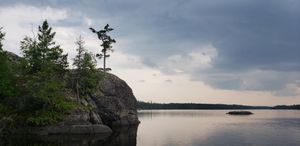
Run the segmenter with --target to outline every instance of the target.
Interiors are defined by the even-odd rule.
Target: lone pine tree
[[[102,43],[100,46],[101,46],[104,48],[100,51],[103,52],[95,55],[100,59],[103,57],[103,69],[104,73],[107,71],[111,70],[110,68],[106,68],[106,58],[110,56],[110,55],[107,54],[107,51],[112,51],[112,47],[111,45],[112,43],[116,43],[116,41],[110,37],[110,36],[106,34],[114,29],[112,28],[110,28],[108,24],[103,28],[105,29],[97,31],[93,28],[89,28],[92,32],[97,34],[99,40],[103,42]]]

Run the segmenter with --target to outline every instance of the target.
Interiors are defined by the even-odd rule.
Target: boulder
[[[80,103],[85,107],[88,107],[88,110],[79,109],[77,108],[70,112],[59,125],[83,125],[102,124],[110,126],[108,127],[120,126],[124,126],[135,125],[139,124],[137,113],[137,101],[131,89],[125,81],[110,73],[106,73],[103,78],[99,83],[97,90],[89,96],[84,99],[80,99]],[[69,92],[67,98],[74,100],[77,100],[75,93]]]
[[[98,89],[95,93],[91,95],[91,97],[95,102],[96,106],[97,104],[98,113],[102,119],[104,124],[105,124],[111,127],[114,126],[130,125],[134,125],[139,124],[139,122],[137,114],[137,101],[134,95],[133,94],[132,89],[128,86],[126,82],[116,76],[112,74],[106,73],[103,80],[102,80]]]
[[[125,81],[110,73],[106,73],[102,80],[99,83],[97,90],[89,96],[84,98],[79,101],[83,106],[88,108],[76,108],[69,112],[65,117],[62,122],[58,124],[59,126],[82,125],[104,124],[110,127],[121,126],[126,126],[135,125],[139,124],[137,113],[137,101],[131,89]],[[69,91],[67,95],[70,97],[66,97],[73,100],[79,100],[76,98],[76,94]]]

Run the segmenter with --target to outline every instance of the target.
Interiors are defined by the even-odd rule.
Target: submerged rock
[[[233,115],[249,115],[254,114],[252,112],[248,111],[231,111],[226,114]]]

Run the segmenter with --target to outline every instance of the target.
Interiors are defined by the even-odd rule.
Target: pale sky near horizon
[[[37,31],[38,27],[46,18],[56,33],[56,42],[61,45],[65,53],[69,53],[69,60],[75,56],[76,45],[74,43],[80,34],[84,38],[86,49],[96,53],[100,50],[99,42],[96,37],[88,28],[92,27],[98,30],[108,24],[115,29],[110,35],[118,42],[112,46],[115,51],[111,53],[107,66],[112,67],[112,72],[127,82],[131,87],[138,100],[169,103],[170,102],[191,103],[189,102],[258,105],[300,104],[300,1],[296,0],[209,0],[153,0],[149,1],[131,0],[81,0],[71,3],[67,0],[0,0],[0,25],[6,33],[4,44],[4,49],[20,55],[20,41],[26,36],[33,36]],[[102,67],[102,61],[98,59],[98,65]]]

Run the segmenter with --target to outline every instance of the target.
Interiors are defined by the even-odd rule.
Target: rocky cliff
[[[81,104],[88,108],[77,107],[70,111],[61,122],[56,125],[40,128],[36,130],[35,134],[78,134],[101,133],[107,133],[111,131],[114,127],[125,126],[138,125],[139,123],[137,112],[137,100],[133,94],[132,89],[128,86],[126,82],[116,76],[112,74],[106,73],[102,81],[99,81],[99,85],[96,91],[85,98],[80,100]],[[67,97],[73,100],[77,100],[75,95],[71,90]]]
[[[81,104],[85,106],[85,107],[89,107],[89,110],[82,109],[80,108],[76,108],[70,112],[60,124],[61,125],[84,125],[103,124],[112,127],[116,126],[135,125],[139,123],[137,115],[137,101],[131,89],[126,82],[116,76],[112,74],[106,73],[102,81],[100,81],[97,90],[84,99],[80,99]],[[76,100],[74,93],[71,93],[69,98]]]
[[[95,102],[97,108],[97,112],[100,116],[101,117],[104,124],[111,126],[134,125],[139,123],[139,121],[137,115],[137,101],[135,97],[132,92],[131,88],[127,85],[127,83],[116,76],[111,74],[106,74],[103,81],[101,82],[100,87],[97,92],[93,94],[91,99]]]
[[[78,99],[73,89],[67,89],[66,92],[65,97],[76,102],[79,106],[68,112],[64,117],[62,121],[54,125],[43,127],[34,127],[20,128],[15,131],[23,133],[29,133],[42,135],[57,134],[81,134],[104,133],[111,133],[113,128],[119,126],[123,126],[138,125],[139,121],[137,115],[137,100],[133,94],[132,89],[128,86],[126,82],[114,75],[109,73],[106,73],[101,81],[99,81],[96,91],[83,98]],[[16,55],[12,53],[8,53],[9,58],[11,62],[18,62],[22,59]],[[69,74],[73,74],[71,70]]]

